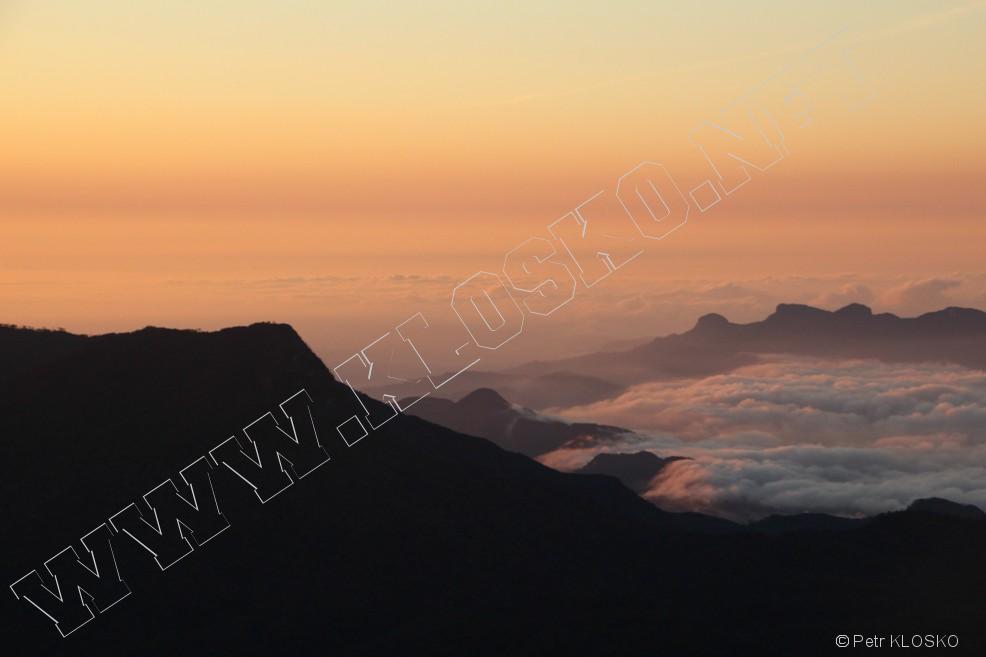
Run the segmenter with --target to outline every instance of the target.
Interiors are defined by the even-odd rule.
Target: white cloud
[[[613,399],[552,412],[568,418],[622,426],[639,431],[669,432],[684,440],[726,445],[749,444],[751,439],[761,446],[770,438],[777,444],[819,443],[829,445],[868,445],[881,438],[912,435],[961,434],[976,442],[986,441],[986,373],[957,366],[931,363],[913,364],[890,364],[866,360],[835,361],[807,358],[778,358],[769,362],[745,367],[729,373],[697,380],[652,382],[634,386]]]
[[[923,445],[912,447],[885,447],[853,448],[812,445],[788,446],[763,450],[706,450],[694,460],[673,462],[656,477],[645,497],[665,509],[709,512],[739,520],[755,519],[773,513],[817,512],[856,516],[899,510],[917,498],[935,496],[986,508],[986,446],[959,446],[949,439],[927,436]]]
[[[694,460],[672,464],[653,483],[647,497],[665,508],[705,511],[745,520],[769,514],[814,511],[857,516],[898,509],[919,497],[938,496],[986,507],[986,372],[941,364],[891,364],[859,360],[837,362],[806,358],[780,358],[701,380],[647,383],[633,387],[614,399],[553,412],[571,419],[590,419],[655,435],[652,440],[636,435],[624,445],[606,445],[606,451],[625,451],[649,448],[660,454],[688,456]],[[547,454],[542,461],[554,465],[579,464],[579,453]]]

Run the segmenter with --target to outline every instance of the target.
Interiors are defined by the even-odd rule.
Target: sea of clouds
[[[835,361],[810,358],[778,357],[770,361],[704,379],[645,383],[631,388],[615,398],[583,406],[551,410],[560,417],[610,424],[631,429],[622,443],[558,450],[539,459],[557,469],[576,469],[600,451],[634,451],[646,448],[663,456],[678,455],[692,458],[668,465],[652,482],[645,496],[663,508],[707,512],[739,520],[750,520],[774,513],[822,512],[855,517],[900,509],[919,497],[938,496],[986,508],[986,372],[943,364],[890,364],[866,360]]]

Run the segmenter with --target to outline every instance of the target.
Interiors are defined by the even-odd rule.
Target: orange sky
[[[364,344],[419,308],[445,304],[452,285],[474,271],[501,267],[504,253],[600,190],[611,190],[618,176],[642,160],[659,160],[682,183],[708,176],[688,132],[837,30],[865,82],[848,78],[844,66],[815,86],[814,124],[787,137],[787,158],[649,252],[606,293],[618,296],[695,279],[704,285],[797,276],[833,279],[882,277],[889,289],[905,280],[973,274],[982,270],[984,187],[984,2],[936,2],[715,3],[704,10],[654,7],[652,3],[422,3],[413,8],[383,3],[138,3],[102,0],[92,3],[12,1],[0,13],[0,138],[0,309],[0,321],[89,331],[127,330],[150,324],[209,328],[264,319],[293,322],[323,350]],[[614,332],[641,335],[693,321],[685,307],[673,322],[644,317]],[[593,295],[584,295],[584,314],[606,307]],[[866,96],[866,106],[849,113],[842,101]],[[606,329],[578,340],[601,342]]]

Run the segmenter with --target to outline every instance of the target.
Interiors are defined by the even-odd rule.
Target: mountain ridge
[[[292,329],[255,326],[214,333],[156,330],[103,338],[16,376],[0,402],[0,447],[4,469],[0,490],[7,533],[0,556],[9,583],[20,578],[124,507],[210,449],[304,387],[313,400],[311,412],[332,460],[264,505],[235,476],[215,475],[216,496],[232,527],[163,573],[134,541],[115,543],[115,558],[132,594],[66,639],[59,638],[48,618],[8,593],[3,599],[0,630],[12,655],[174,655],[193,650],[203,654],[377,655],[381,654],[478,655],[610,655],[615,644],[628,654],[645,654],[657,646],[670,654],[774,654],[776,646],[803,645],[802,654],[826,654],[833,633],[856,623],[875,628],[941,626],[962,634],[965,647],[982,648],[981,555],[986,545],[986,522],[940,514],[902,513],[883,515],[863,527],[839,532],[789,532],[776,535],[696,527],[699,518],[662,513],[609,476],[561,474],[479,438],[453,432],[413,417],[399,416],[348,449],[331,429],[353,409],[350,390],[336,380]]]
[[[464,372],[444,387],[444,395],[455,399],[479,387],[491,387],[518,404],[536,410],[582,405],[614,397],[630,386],[649,381],[704,377],[724,373],[761,362],[770,355],[785,354],[833,359],[872,359],[888,362],[942,362],[978,369],[986,369],[986,312],[974,308],[950,307],[912,317],[899,317],[890,313],[875,313],[864,304],[852,303],[831,311],[803,304],[782,303],[765,319],[743,324],[732,323],[720,313],[703,314],[688,331],[662,336],[627,350],[601,352],[548,361],[533,361],[496,372]],[[370,395],[382,393],[383,387],[367,389]]]

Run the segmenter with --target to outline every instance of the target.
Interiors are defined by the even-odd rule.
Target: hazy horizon
[[[873,303],[877,309],[915,314],[946,304],[985,305],[981,252],[986,191],[980,183],[985,149],[982,47],[983,3],[843,2],[810,8],[771,3],[718,3],[713,11],[630,2],[619,13],[584,5],[469,9],[441,1],[379,13],[359,3],[302,3],[280,10],[261,2],[243,3],[235,21],[211,8],[104,0],[91,4],[10,2],[0,19],[0,80],[12,100],[0,109],[0,207],[6,232],[0,244],[0,299],[4,321],[93,333],[160,325],[209,329],[264,320],[292,323],[328,362],[347,356],[417,312],[430,314],[436,330],[458,340],[454,321],[445,316],[451,288],[475,271],[500,271],[505,253],[615,181],[638,161],[659,160],[682,185],[703,179],[706,165],[689,141],[689,131],[836,33],[859,73],[842,66],[820,84],[814,123],[786,139],[787,157],[706,214],[693,211],[687,224],[595,289],[579,288],[575,302],[496,357],[505,366],[542,354],[558,356],[596,349],[608,340],[652,336],[687,328],[702,312],[722,312],[736,321],[751,321],[779,302],[813,302],[830,308],[841,299]],[[866,97],[866,106],[852,113],[838,109],[838,101]]]

